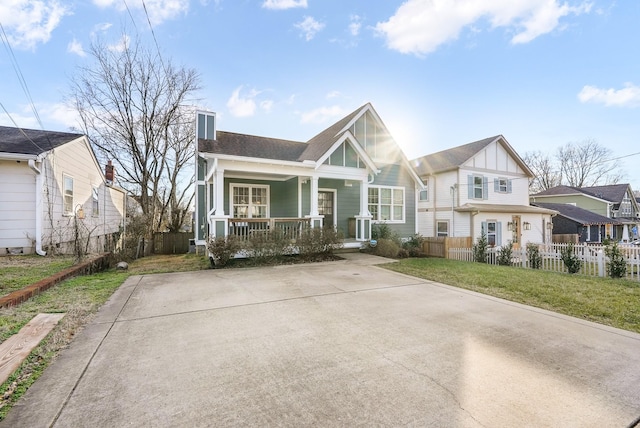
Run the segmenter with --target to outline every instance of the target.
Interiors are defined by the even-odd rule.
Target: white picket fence
[[[580,275],[607,277],[607,265],[609,261],[605,253],[605,247],[601,245],[593,245],[577,244],[573,246],[573,253],[578,256],[581,261]],[[561,257],[561,250],[571,244],[538,244],[537,247],[543,263],[539,269],[557,272],[568,272]],[[640,247],[634,246],[619,245],[620,250],[626,259],[627,264],[626,279],[640,281]],[[512,249],[512,265],[527,268],[531,268],[526,246],[519,249]],[[474,261],[473,248],[450,248],[449,253],[449,259],[472,262]],[[496,265],[499,249],[489,248],[487,263]]]

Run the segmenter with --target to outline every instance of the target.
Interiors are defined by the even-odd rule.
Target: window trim
[[[98,186],[92,186],[92,215],[93,217],[97,217],[100,215],[99,188]]]
[[[449,220],[436,220],[436,228],[435,233],[436,231],[436,237],[449,237],[450,233]],[[441,224],[446,224],[446,234],[442,234],[439,230],[439,225]]]
[[[229,206],[230,210],[229,212],[232,218],[262,218],[266,219],[270,218],[270,185],[264,184],[242,183],[229,183]],[[254,206],[252,202],[252,190],[255,188],[266,189],[266,213],[265,217],[252,217],[252,206]],[[234,204],[234,188],[249,188],[249,199],[248,204]],[[244,206],[247,205],[247,217],[234,217],[234,208],[237,206]],[[263,205],[254,205],[256,206],[261,206]]]
[[[374,189],[378,189],[377,199],[377,203],[371,203],[369,192],[366,198],[368,198],[367,203],[368,208],[372,217],[372,223],[390,223],[401,224],[406,222],[406,192],[404,187],[400,186],[392,186],[377,185],[373,186],[369,186],[369,190]],[[394,191],[402,191],[402,218],[398,220],[393,219],[394,208],[400,205],[394,204]],[[383,189],[391,190],[391,204],[382,204],[380,200],[380,194]],[[390,212],[391,218],[387,220],[380,219],[380,215],[382,206],[390,206]],[[377,205],[376,215],[372,212],[369,207],[373,205]]]
[[[64,216],[74,216],[74,179],[70,174],[63,173],[62,194],[62,210]],[[67,194],[67,179],[69,179],[71,184],[70,195]],[[69,209],[67,209],[67,198],[70,197]]]

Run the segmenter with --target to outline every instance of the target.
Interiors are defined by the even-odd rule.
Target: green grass
[[[421,278],[454,286],[520,303],[635,332],[640,332],[640,283],[628,280],[591,277],[504,266],[496,266],[434,258],[403,259],[396,263],[383,266],[388,269]]]
[[[74,257],[44,257],[36,255],[27,255],[23,256],[9,256],[0,258],[0,295],[4,295],[16,290],[18,290],[72,266],[74,263]]]

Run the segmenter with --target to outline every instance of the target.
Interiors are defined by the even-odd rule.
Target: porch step
[[[342,247],[344,248],[337,249],[333,251],[335,253],[333,254],[352,253],[356,253],[360,252],[360,249],[358,248]]]

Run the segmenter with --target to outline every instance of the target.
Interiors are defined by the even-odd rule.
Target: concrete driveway
[[[378,259],[353,253],[348,260],[328,263],[235,270],[220,270],[130,277],[93,320],[46,371],[0,425],[8,427],[94,427],[325,426],[542,427],[625,427],[640,415],[640,335],[386,271],[374,265]]]

